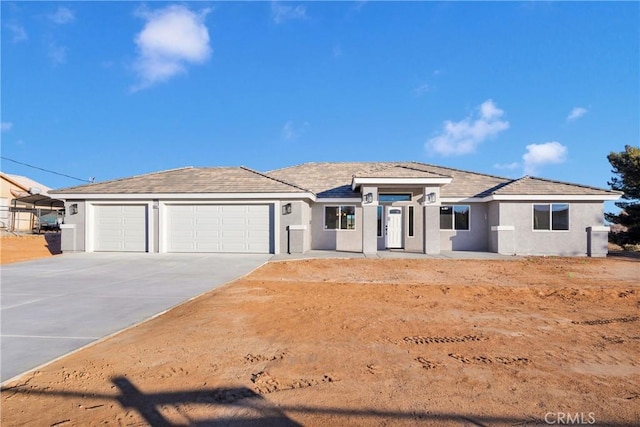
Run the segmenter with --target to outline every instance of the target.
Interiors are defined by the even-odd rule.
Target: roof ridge
[[[575,183],[566,181],[562,181],[545,178],[538,177],[526,175],[514,181],[518,181],[526,179],[530,179],[543,181],[557,184],[570,185],[593,190],[605,191],[616,194],[623,194],[623,192],[588,185]]]
[[[401,165],[395,165],[397,166],[421,172],[425,172],[446,177],[452,178],[451,176],[445,175],[438,173],[430,171],[426,171],[409,166],[400,164]],[[414,163],[413,161],[412,163]]]
[[[258,175],[269,179],[289,186],[299,189],[306,192],[309,192],[315,195],[316,194],[312,191],[304,188],[298,185],[279,179],[272,177],[269,176],[264,173],[260,172],[242,165],[241,164],[240,168]]]
[[[454,171],[479,175],[500,179],[507,180],[511,180],[514,178],[508,178],[508,177],[490,174],[477,172],[461,169],[444,166],[436,165],[422,162],[414,161],[410,161],[410,163],[427,166],[428,167],[433,167],[450,170]]]

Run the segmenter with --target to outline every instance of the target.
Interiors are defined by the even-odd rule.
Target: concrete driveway
[[[2,266],[0,297],[0,328],[1,380],[4,381],[129,326],[137,323],[249,272],[269,260],[270,255],[208,254],[139,254],[84,253],[63,255],[45,259]]]

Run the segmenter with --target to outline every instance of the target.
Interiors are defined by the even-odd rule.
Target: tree
[[[621,201],[614,204],[622,210],[619,214],[607,213],[604,215],[609,222],[623,226],[627,230],[617,234],[616,243],[621,244],[636,244],[640,243],[640,148],[627,145],[624,152],[612,152],[607,156],[608,160],[612,166],[612,172],[616,175],[608,183],[613,190],[621,191],[624,193]]]

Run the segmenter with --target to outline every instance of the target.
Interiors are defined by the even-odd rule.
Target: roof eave
[[[355,191],[358,186],[367,184],[374,185],[443,185],[451,183],[452,179],[447,177],[403,178],[397,178],[387,177],[383,178],[377,177],[357,177],[353,176],[351,185],[352,191]]]
[[[156,199],[161,200],[218,200],[229,199],[238,200],[247,199],[256,200],[279,199],[308,199],[314,201],[316,200],[316,195],[310,192],[263,192],[239,193],[234,193],[59,193],[55,194],[57,199],[70,200],[152,200]]]
[[[618,194],[588,194],[582,195],[572,194],[574,195],[566,194],[534,194],[512,195],[502,195],[494,194],[483,198],[482,201],[612,201],[620,199],[622,195]]]

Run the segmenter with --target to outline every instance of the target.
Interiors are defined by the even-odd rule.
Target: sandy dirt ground
[[[61,253],[60,246],[60,233],[46,233],[38,235],[4,235],[0,236],[0,264],[5,264],[41,258],[50,257]]]
[[[308,260],[269,263],[247,276],[147,322],[62,359],[5,386],[1,394],[1,426],[74,426],[107,425],[137,426],[358,425],[466,425],[473,426],[558,424],[559,419],[595,425],[632,426],[640,425],[640,263],[637,259],[524,258],[502,261],[436,260]]]

